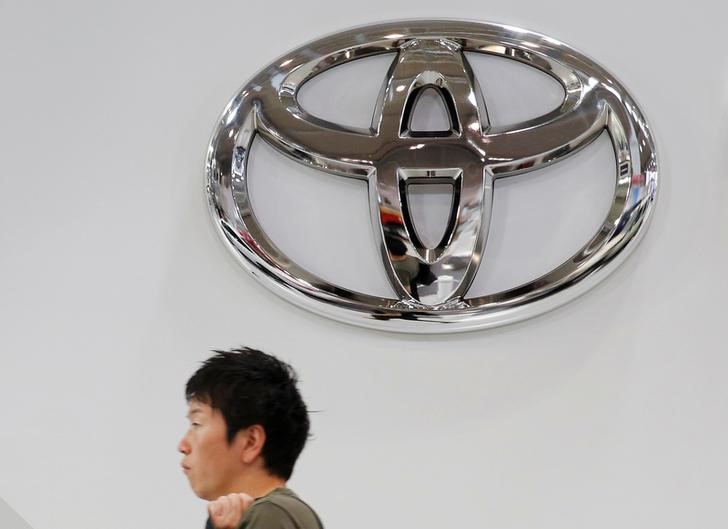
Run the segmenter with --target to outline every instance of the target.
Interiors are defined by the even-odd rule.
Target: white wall
[[[183,383],[210,350],[248,343],[284,357],[298,369],[313,418],[314,438],[304,452],[291,485],[318,509],[328,528],[404,527],[565,528],[720,528],[728,522],[721,500],[728,494],[726,351],[724,340],[728,286],[723,273],[728,256],[726,163],[728,71],[724,50],[724,16],[705,0],[674,6],[626,1],[587,4],[572,1],[499,3],[372,0],[366,4],[209,2],[40,3],[0,0],[0,277],[2,365],[0,372],[0,496],[36,529],[168,527],[201,528],[205,505],[189,491],[174,448],[185,427]],[[529,28],[571,44],[613,71],[638,99],[656,134],[662,186],[652,225],[639,249],[604,283],[571,304],[536,319],[490,331],[435,337],[406,336],[364,330],[329,321],[291,306],[256,283],[230,257],[211,227],[202,190],[203,159],[212,125],[230,96],[250,75],[287,50],[326,33],[367,22],[411,17],[442,17],[490,20]]]

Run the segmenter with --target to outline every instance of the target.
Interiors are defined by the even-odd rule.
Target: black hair
[[[209,405],[223,414],[227,427],[227,439],[230,443],[239,431],[255,424],[263,426],[267,438],[261,451],[265,468],[272,474],[288,481],[292,473],[295,463],[307,440],[310,426],[307,409],[297,387],[298,378],[293,368],[286,363],[257,349],[243,347],[229,351],[214,351],[214,355],[205,361],[187,382],[185,393],[188,401],[194,399]]]

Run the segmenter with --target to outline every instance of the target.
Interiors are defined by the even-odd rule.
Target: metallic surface
[[[522,29],[487,23],[444,21],[404,21],[351,29],[310,43],[281,57],[250,80],[227,106],[213,134],[206,161],[207,189],[213,219],[231,250],[252,273],[275,292],[307,308],[339,320],[380,329],[409,332],[448,332],[481,328],[517,321],[549,310],[581,294],[611,271],[626,255],[644,231],[657,191],[657,163],[653,140],[643,116],[625,89],[604,69],[563,43]],[[247,186],[246,167],[252,142],[256,135],[294,160],[335,175],[368,181],[372,221],[387,273],[398,299],[388,299],[348,290],[329,284],[290,261],[264,233],[252,210]],[[616,183],[612,206],[600,229],[567,261],[536,280],[496,294],[470,298],[466,295],[481,262],[488,232],[494,179],[510,177],[552,164],[590,144],[606,130],[614,147]],[[561,107],[540,117],[505,128],[491,127],[481,91],[463,52],[497,55],[532,66],[554,77],[566,91]],[[328,122],[306,113],[296,99],[302,83],[336,65],[383,53],[397,53],[383,85],[370,128],[358,129]],[[408,185],[451,184],[453,197],[447,228],[438,245],[426,248],[418,236],[408,208]],[[410,122],[417,99],[430,87],[440,92],[449,115],[450,129],[441,131],[410,131]]]

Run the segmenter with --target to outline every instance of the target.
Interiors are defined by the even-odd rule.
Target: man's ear
[[[235,442],[239,447],[241,461],[246,464],[252,464],[261,454],[266,438],[265,430],[261,425],[255,424],[241,430],[237,432]]]

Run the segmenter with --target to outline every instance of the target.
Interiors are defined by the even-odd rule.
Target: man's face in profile
[[[200,401],[193,399],[189,403],[188,415],[189,425],[188,430],[178,445],[178,450],[183,454],[182,467],[195,494],[206,500],[213,500],[230,492],[234,481],[241,471],[241,460],[236,449],[236,442],[228,443],[226,422],[220,411]]]

